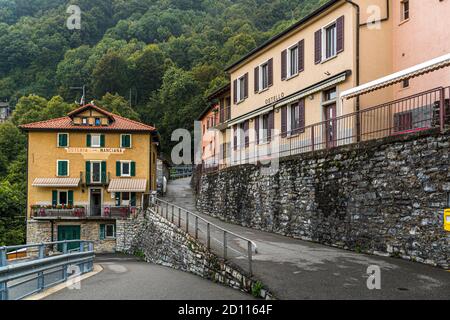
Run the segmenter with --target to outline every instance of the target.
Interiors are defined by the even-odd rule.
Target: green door
[[[58,226],[58,241],[71,240],[80,240],[80,226]],[[71,250],[79,248],[80,244],[75,242],[73,243],[69,243],[68,246],[68,250]],[[59,243],[58,247],[58,251],[62,252],[63,250],[63,245]]]

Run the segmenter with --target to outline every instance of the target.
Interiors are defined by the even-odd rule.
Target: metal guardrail
[[[93,267],[94,253],[94,245],[93,241],[75,240],[23,245],[18,246],[0,247],[0,300],[19,300],[31,295],[39,292],[47,288],[66,281],[71,277],[86,273],[92,271]],[[23,259],[16,261],[7,261],[7,252],[21,249],[36,250],[38,255],[35,258]],[[46,251],[47,247],[54,248],[55,244],[62,246],[62,254],[47,256]],[[75,274],[69,275],[69,267],[77,266]],[[68,250],[69,244],[79,244],[76,249]],[[15,296],[10,295],[14,290]]]
[[[253,253],[258,254],[256,243],[249,239],[241,236],[231,231],[225,229],[205,219],[198,215],[176,205],[160,199],[158,198],[153,198],[149,203],[150,207],[153,207],[153,211],[180,228],[185,228],[186,234],[192,232],[196,240],[204,240],[206,247],[210,250],[212,249],[211,240],[215,240],[221,247],[222,255],[225,260],[228,260],[230,250],[240,255],[245,254],[248,262],[248,270],[251,276],[253,274],[252,265]],[[229,236],[232,236],[247,243],[247,248],[245,253],[239,251],[229,245]],[[223,235],[223,242],[210,236],[213,228],[215,229]],[[199,232],[201,232],[205,235],[205,239],[200,239]],[[206,230],[201,230],[200,222],[203,222]],[[193,231],[190,225],[190,221],[194,223]],[[169,215],[169,208],[171,209],[171,213]],[[182,226],[182,221],[184,222],[184,226]]]

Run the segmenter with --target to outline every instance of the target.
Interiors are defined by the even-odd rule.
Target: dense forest
[[[161,133],[163,151],[170,152],[170,133],[177,128],[192,129],[194,120],[206,105],[205,96],[229,81],[223,68],[319,6],[327,0],[64,0],[0,0],[0,101],[9,100],[15,109],[11,121],[0,125],[0,245],[24,242],[23,218],[26,204],[26,138],[16,126],[20,124],[62,116],[75,107],[74,101],[81,99],[81,91],[72,89],[85,85],[87,89],[86,101],[95,100],[97,104],[121,115],[155,125]],[[72,4],[81,7],[81,30],[69,30],[65,24],[70,15],[66,9]]]

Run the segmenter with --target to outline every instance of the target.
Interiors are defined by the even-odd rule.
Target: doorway
[[[325,125],[326,147],[328,148],[332,148],[336,146],[337,144],[337,133],[336,112],[336,104],[334,103],[323,107],[325,108],[324,109],[325,117]]]
[[[80,240],[80,226],[75,226],[65,225],[63,226],[58,226],[58,236],[57,234],[58,241],[71,240]],[[80,243],[75,242],[73,243],[69,243],[68,242],[67,247],[68,251],[76,249],[80,247]],[[62,244],[58,244],[58,251],[61,252],[63,251],[63,246]]]
[[[96,217],[100,217],[101,216],[102,208],[102,189],[90,189],[90,216]]]

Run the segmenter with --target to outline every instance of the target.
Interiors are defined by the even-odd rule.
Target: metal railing
[[[0,300],[19,300],[34,294],[79,275],[92,271],[93,267],[94,253],[94,246],[92,241],[76,240],[70,240],[68,241],[62,241],[46,243],[4,247],[0,247]],[[19,260],[7,261],[8,252],[21,250],[27,249],[27,257]],[[53,252],[55,246],[60,246],[61,254],[48,255],[47,252]],[[77,248],[68,248],[74,245]]]
[[[218,124],[221,124],[231,119],[231,106],[227,106],[229,107],[220,108],[219,113],[219,120]]]
[[[219,160],[218,156],[210,161],[205,161],[202,172],[210,172],[219,170],[226,167],[244,164],[253,163],[320,150],[324,150],[359,142],[412,133],[437,128],[444,130],[446,125],[450,124],[450,87],[441,87],[372,107],[356,112],[277,134],[263,133],[264,137],[255,132],[250,142],[250,132],[241,132],[241,137],[248,137],[243,142],[239,143],[230,150],[230,156]]]
[[[253,254],[257,254],[257,247],[256,243],[249,239],[241,236],[231,231],[225,229],[213,223],[190,211],[158,198],[154,198],[149,201],[149,205],[153,212],[159,215],[177,226],[205,245],[208,249],[216,252],[226,260],[231,258],[237,265],[245,258],[247,261],[246,268],[251,276],[253,273],[252,263],[253,259]],[[242,249],[242,243],[246,244]]]
[[[139,210],[139,207],[135,206],[122,206],[102,205],[100,206],[77,206],[73,208],[61,208],[49,206],[49,207],[41,206],[43,207],[32,207],[32,213],[34,218],[39,218],[43,219],[50,218],[71,218],[78,219],[101,218],[110,219],[128,218]]]

